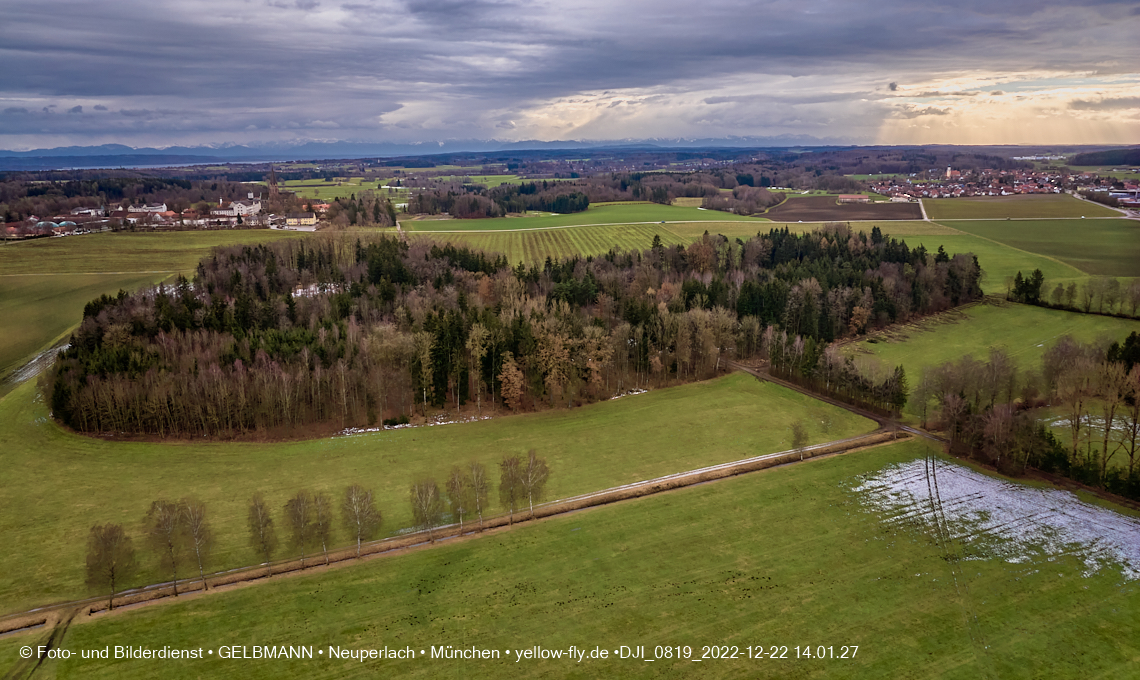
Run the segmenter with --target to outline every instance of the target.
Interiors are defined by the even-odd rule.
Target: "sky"
[[[1090,2],[962,0],[724,2],[720,0],[561,0],[0,0],[0,148],[12,150],[112,143],[143,146],[298,143],[307,141],[434,142],[449,140],[600,140],[804,136],[841,144],[1140,144],[1140,6],[1135,0]]]

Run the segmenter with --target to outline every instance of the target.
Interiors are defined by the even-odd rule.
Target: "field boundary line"
[[[305,573],[320,567],[347,566],[365,558],[372,558],[407,549],[433,546],[440,541],[478,535],[486,531],[575,512],[780,466],[863,449],[896,441],[909,436],[881,429],[869,433],[809,446],[760,455],[675,473],[537,504],[531,514],[524,508],[512,515],[502,514],[485,518],[481,530],[476,530],[474,521],[464,523],[463,527],[454,523],[437,527],[430,532],[421,530],[363,543],[358,559],[354,545],[329,551],[327,565],[320,554],[312,554],[303,565],[299,559],[293,558],[232,569],[207,575],[208,589],[215,591],[242,584],[267,581],[270,576]],[[60,611],[79,610],[91,615],[107,611],[107,595],[61,602],[0,616],[0,635],[39,630],[46,617],[50,622]],[[115,611],[161,601],[173,601],[171,581],[125,590],[115,596]],[[179,595],[203,594],[201,577],[178,579]]]

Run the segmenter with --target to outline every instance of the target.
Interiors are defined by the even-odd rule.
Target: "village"
[[[897,199],[944,198],[982,196],[1005,196],[1021,194],[1054,194],[1080,191],[1107,195],[1117,200],[1122,208],[1140,208],[1140,185],[1136,180],[1118,181],[1092,173],[1071,173],[1052,168],[1043,170],[1002,170],[986,169],[964,172],[948,167],[944,172],[925,172],[926,178],[896,176],[871,182],[871,188],[874,192]]]
[[[149,203],[75,208],[68,214],[47,218],[33,215],[20,222],[5,224],[4,235],[6,239],[12,239],[75,235],[110,230],[127,230],[172,231],[191,229],[218,229],[267,228],[309,230],[315,229],[321,215],[331,208],[330,203],[312,201],[304,204],[305,212],[292,212],[282,215],[263,212],[262,197],[249,191],[246,199],[228,201],[220,198],[217,204],[208,211],[191,208],[180,211],[168,209],[167,203]]]

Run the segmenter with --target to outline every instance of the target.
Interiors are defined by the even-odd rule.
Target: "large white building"
[[[165,203],[158,203],[156,204],[146,204],[139,206],[131,205],[128,210],[129,212],[138,213],[163,213],[167,212],[167,207]]]
[[[251,192],[248,199],[244,200],[233,201],[228,203],[223,199],[219,199],[219,203],[218,207],[211,210],[212,215],[228,217],[248,216],[260,214],[261,208],[261,203],[260,198],[255,198]]]

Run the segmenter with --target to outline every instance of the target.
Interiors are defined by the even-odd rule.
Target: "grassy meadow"
[[[0,346],[0,381],[13,370],[20,367],[30,356],[43,350],[69,332],[81,318],[85,303],[103,294],[113,294],[121,289],[132,290],[160,282],[170,275],[165,273],[126,274],[87,274],[46,276],[34,275],[12,275],[0,276],[0,316],[4,321],[4,339]]]
[[[651,247],[654,235],[659,235],[665,245],[688,245],[692,239],[677,236],[664,225],[643,225],[588,226],[530,231],[466,232],[410,232],[408,238],[440,241],[505,254],[509,263],[513,265],[523,262],[528,264],[541,263],[548,257],[556,259],[576,256],[600,256],[615,248],[625,250],[640,251]]]
[[[724,212],[703,210],[695,207],[669,206],[645,202],[631,203],[595,204],[583,212],[567,214],[548,214],[536,216],[475,219],[400,221],[404,228],[411,231],[483,231],[537,229],[586,225],[626,224],[648,222],[745,222],[768,223],[764,220]]]
[[[315,572],[74,622],[60,646],[72,650],[119,645],[216,649],[222,645],[313,645],[313,660],[222,660],[216,656],[184,661],[51,660],[36,677],[58,678],[213,677],[466,677],[937,678],[1132,678],[1140,655],[1140,590],[1112,567],[1082,578],[1083,563],[1069,555],[1035,557],[1018,565],[991,556],[949,563],[930,536],[911,523],[888,524],[852,491],[860,475],[930,454],[924,443],[910,441],[634,500],[322,572]],[[707,645],[736,646],[745,658],[693,661],[590,660],[442,660],[330,660],[319,648],[428,650],[433,644],[506,650],[644,646],[649,659],[659,646],[690,646],[696,659]],[[859,646],[855,659],[796,659],[795,646]],[[0,638],[0,666],[15,665],[19,647],[43,636]],[[747,659],[748,646],[788,647],[788,659]]]
[[[954,228],[1022,250],[1050,257],[1073,266],[1089,274],[1123,277],[1140,277],[1140,221],[1125,219],[1057,219],[1051,220],[976,221],[956,221],[951,224]]]
[[[178,273],[191,274],[201,258],[216,246],[243,243],[258,243],[300,236],[295,232],[260,230],[157,233],[104,233],[62,238],[39,239],[0,246],[0,313],[5,320],[4,340],[0,345],[0,379],[38,352],[46,349],[78,324],[85,304],[99,295],[116,293],[119,289],[132,290],[160,282]]]
[[[1031,272],[1035,269],[1041,269],[1047,281],[1054,283],[1061,281],[1082,281],[1087,279],[1087,274],[1073,266],[1041,254],[1017,249],[992,240],[966,233],[906,234],[905,229],[889,232],[891,236],[904,240],[911,249],[923,244],[929,252],[936,252],[941,244],[949,254],[962,253],[972,253],[977,256],[984,274],[982,282],[983,290],[987,293],[1005,293],[1007,289],[1006,278],[1012,279],[1018,271]]]
[[[406,490],[420,475],[431,474],[441,481],[451,466],[475,459],[485,462],[497,481],[496,462],[506,453],[524,454],[532,448],[547,458],[553,472],[548,489],[548,498],[556,499],[675,472],[791,448],[791,423],[802,419],[813,443],[874,431],[874,422],[741,373],[711,381],[666,389],[574,409],[499,418],[473,423],[406,429],[284,443],[189,442],[150,443],[94,439],[70,433],[53,423],[33,383],[25,383],[0,400],[0,468],[5,471],[0,493],[0,532],[13,548],[0,555],[0,613],[84,595],[84,555],[87,532],[94,523],[118,522],[136,533],[151,500],[198,496],[208,505],[218,540],[215,569],[232,568],[256,561],[247,546],[246,516],[249,497],[261,491],[277,513],[301,487],[328,492],[338,500],[345,486],[357,482],[374,489],[387,534],[412,525]],[[160,581],[148,558],[140,582]]]
[[[853,356],[869,354],[892,366],[904,365],[912,386],[916,384],[924,369],[971,354],[977,359],[985,359],[991,346],[1003,348],[1012,356],[1022,369],[1039,369],[1041,356],[1061,336],[1070,335],[1086,343],[1105,336],[1121,342],[1132,331],[1140,332],[1140,321],[1074,313],[1026,305],[1010,304],[999,305],[982,304],[958,311],[953,311],[892,328],[885,332],[871,335],[868,339],[845,346]]]
[[[934,199],[922,199],[928,217],[934,220],[1025,218],[1063,218],[1100,217],[1119,217],[1121,213],[1110,208],[1065,194],[1048,194],[1042,195],[1021,194],[1008,196],[989,196]]]
[[[0,274],[39,274],[132,273],[192,273],[200,260],[215,247],[246,243],[253,244],[302,237],[298,232],[258,229],[254,230],[220,230],[153,233],[111,232],[61,238],[37,239],[0,246]]]
[[[254,243],[297,237],[295,232],[259,230],[152,233],[104,233],[62,238],[39,239],[0,246],[0,318],[4,319],[4,341],[0,343],[0,380],[34,354],[45,349],[65,335],[81,321],[83,306],[95,297],[158,283],[178,273],[191,274],[200,259],[216,246],[240,243]]]

